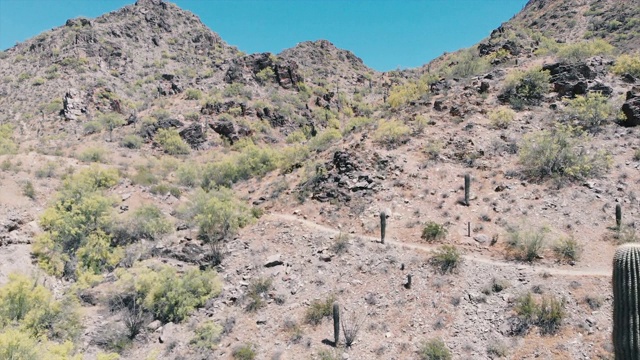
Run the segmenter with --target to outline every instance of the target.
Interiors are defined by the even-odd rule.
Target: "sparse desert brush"
[[[607,97],[600,93],[595,93],[591,92],[583,96],[579,95],[574,98],[567,101],[567,105],[566,112],[570,119],[575,119],[585,130],[596,131],[609,120],[613,118],[616,112],[612,105],[608,101]]]
[[[90,147],[81,152],[78,156],[78,159],[85,162],[107,163],[107,152],[104,148],[100,147]]]
[[[508,255],[518,260],[532,262],[539,258],[545,247],[546,240],[546,236],[549,231],[548,229],[543,227],[538,229],[518,229],[514,228],[509,230],[506,242]]]
[[[123,137],[120,142],[120,145],[125,148],[132,149],[138,149],[142,146],[143,140],[140,136],[133,134],[128,134]]]
[[[515,118],[515,111],[506,107],[500,107],[489,112],[489,119],[493,127],[500,129],[506,129],[509,125]]]
[[[325,130],[321,133],[310,139],[308,143],[308,147],[310,151],[321,152],[329,148],[333,144],[342,138],[340,130],[333,128]]]
[[[194,331],[196,335],[191,339],[190,344],[199,349],[203,350],[208,351],[216,349],[222,335],[222,326],[218,324],[211,320],[207,320],[198,325]]]
[[[14,129],[13,125],[9,124],[0,124],[0,155],[11,154],[16,153],[18,148],[13,139],[13,135]]]
[[[94,134],[95,133],[99,133],[103,128],[102,123],[98,121],[94,120],[90,121],[83,124],[83,133],[86,135]]]
[[[323,319],[331,317],[333,313],[333,304],[335,301],[335,296],[331,295],[323,300],[314,300],[305,311],[305,323],[313,325],[317,325],[321,323]]]
[[[374,140],[379,143],[389,147],[396,147],[407,142],[412,129],[403,122],[397,119],[385,120],[383,119],[378,122],[378,126],[373,136]]]
[[[184,155],[189,154],[190,150],[189,146],[180,136],[178,132],[174,129],[159,129],[157,133],[154,138],[166,153],[172,155]]]
[[[443,274],[448,273],[453,273],[458,269],[462,262],[462,257],[460,253],[454,245],[443,245],[435,251],[432,259],[431,260],[432,264]]]
[[[352,132],[357,132],[362,130],[367,127],[376,122],[377,121],[373,119],[368,117],[356,117],[349,120],[343,130],[343,132],[345,135]]]
[[[611,69],[614,73],[618,75],[629,74],[635,77],[640,77],[640,57],[637,53],[632,55],[626,54],[621,55],[616,59],[615,64]]]
[[[556,54],[560,60],[571,62],[576,62],[587,59],[587,58],[598,55],[604,55],[611,54],[615,48],[604,39],[596,39],[592,40],[589,40],[572,43],[563,44],[558,47]]]
[[[442,225],[432,221],[426,223],[423,229],[421,237],[424,240],[428,242],[433,242],[439,240],[441,240],[445,238],[447,234],[446,228]]]
[[[418,350],[418,355],[420,360],[451,360],[452,356],[451,352],[443,341],[439,339],[432,339],[422,343]]]
[[[192,88],[190,88],[185,91],[185,98],[188,100],[200,100],[202,97],[202,91],[198,89]]]
[[[523,167],[524,174],[534,180],[541,180],[547,178],[552,178],[574,180],[580,180],[599,176],[607,171],[611,167],[612,158],[606,150],[592,148],[589,144],[591,140],[588,134],[568,125],[557,124],[553,130],[545,130],[525,136],[519,151],[519,160]]]
[[[559,260],[564,261],[578,261],[580,257],[582,252],[582,248],[574,237],[565,237],[560,239],[553,245],[553,250]]]
[[[525,294],[520,296],[515,302],[513,309],[515,311],[517,318],[515,325],[514,332],[518,334],[525,334],[531,326],[538,326],[542,335],[553,335],[558,331],[566,315],[565,302],[563,298],[560,299],[552,295],[546,295],[538,302],[530,291]]]
[[[232,351],[232,356],[234,360],[251,360],[255,359],[256,355],[255,346],[252,344],[241,344],[243,345],[236,346]]]
[[[282,154],[269,147],[260,147],[249,141],[242,146],[237,148],[237,151],[209,164],[204,168],[201,186],[206,189],[221,186],[229,187],[238,181],[245,180],[255,177],[260,177],[278,168]]]
[[[499,97],[501,101],[510,103],[513,108],[518,110],[522,109],[525,105],[537,105],[541,102],[543,98],[550,90],[550,75],[549,71],[543,71],[539,68],[535,68],[527,71],[515,70],[508,74],[503,86],[503,89]]]

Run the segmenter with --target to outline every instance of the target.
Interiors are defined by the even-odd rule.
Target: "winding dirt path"
[[[581,276],[610,277],[612,272],[611,268],[573,269],[569,269],[532,265],[496,260],[487,258],[474,254],[464,254],[462,259],[472,262],[500,267],[516,267],[520,270],[527,270],[533,273],[540,274],[544,273],[553,275],[564,276]],[[332,234],[339,234],[340,230],[336,229],[304,219],[294,215],[275,213],[271,213],[266,216],[275,219],[290,222],[296,222],[301,224],[308,228]],[[438,246],[412,243],[408,243],[387,239],[384,243],[393,245],[426,252],[432,252],[438,248]],[[374,242],[379,242],[379,237],[374,237],[358,234],[351,234]]]

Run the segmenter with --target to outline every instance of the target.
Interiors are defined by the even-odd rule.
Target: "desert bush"
[[[98,121],[103,124],[104,128],[109,132],[109,141],[113,140],[112,139],[112,133],[115,128],[123,125],[126,123],[123,117],[119,113],[114,112],[106,113],[98,115]]]
[[[36,194],[35,189],[32,182],[31,181],[27,181],[23,184],[22,189],[22,191],[23,195],[33,200],[36,198]]]
[[[185,91],[185,96],[187,100],[200,100],[202,97],[202,91],[198,89],[192,88],[190,88]]]
[[[432,339],[423,343],[418,350],[418,355],[421,360],[452,360],[452,355],[450,351],[442,340],[438,339]]]
[[[191,201],[183,212],[186,218],[192,218],[197,225],[199,230],[199,236],[207,242],[216,242],[224,240],[235,234],[236,231],[246,225],[251,221],[248,208],[234,197],[233,192],[226,188],[221,188],[216,190],[212,190],[207,193],[201,190],[197,190],[193,196]]]
[[[251,142],[247,142],[244,146],[239,148],[238,151],[206,166],[203,172],[202,187],[206,189],[210,189],[220,186],[230,186],[238,181],[245,180],[255,177],[261,177],[274,170],[278,167],[280,159],[280,154],[272,148],[266,147],[259,147]]]
[[[508,102],[516,109],[520,109],[525,105],[538,105],[550,89],[550,72],[537,69],[533,69],[528,71],[523,71],[517,70],[508,74],[502,92],[499,97],[504,102]]]
[[[532,262],[540,257],[541,253],[544,249],[548,229],[544,228],[540,228],[536,230],[523,230],[514,228],[508,231],[506,243],[508,254],[518,260]]]
[[[109,271],[113,270],[123,257],[125,251],[121,248],[115,248],[111,246],[112,236],[99,229],[90,233],[86,238],[83,245],[78,248],[76,252],[77,261],[78,263],[76,269],[80,282],[84,282],[90,285],[98,280],[93,275],[100,275],[105,271]]]
[[[266,67],[255,75],[258,82],[263,85],[275,79],[275,73],[271,67]]]
[[[567,103],[566,113],[571,119],[575,119],[585,129],[593,131],[597,131],[603,123],[612,118],[616,113],[616,112],[612,105],[608,103],[608,98],[600,93],[588,93],[584,96],[577,95],[576,98],[568,100]]]
[[[308,149],[311,151],[320,152],[324,151],[330,147],[334,143],[341,139],[342,135],[338,129],[331,128],[324,131],[311,138],[308,143]]]
[[[309,306],[306,310],[304,318],[306,324],[316,325],[320,324],[324,318],[332,317],[333,312],[333,304],[335,301],[335,297],[332,295],[323,300],[314,300]]]
[[[195,337],[191,339],[190,343],[197,348],[203,350],[208,351],[216,349],[222,335],[222,328],[223,327],[211,320],[207,320],[198,325],[195,330]]]
[[[375,120],[368,117],[356,117],[349,120],[343,130],[343,132],[345,135],[352,132],[357,132],[361,131],[365,128],[376,122]]]
[[[184,115],[185,120],[194,122],[199,120],[200,119],[200,115],[198,112],[192,111],[193,112],[189,112]]]
[[[158,142],[166,153],[172,155],[182,155],[189,154],[190,150],[189,146],[180,136],[176,129],[159,129],[154,138],[154,140]]]
[[[143,238],[153,240],[157,239],[162,235],[168,234],[172,229],[172,224],[160,210],[158,207],[152,204],[146,204],[134,210],[129,221],[131,236],[139,238]]]
[[[243,84],[239,83],[233,83],[226,86],[223,90],[222,95],[227,98],[232,97],[237,97],[239,96],[250,100],[253,95],[250,89],[246,88]]]
[[[428,242],[432,242],[437,240],[441,240],[445,238],[447,234],[446,228],[442,225],[432,221],[426,223],[423,229],[421,237],[424,240]]]
[[[114,185],[118,179],[117,171],[110,169],[106,170],[94,166],[67,178],[61,187],[54,203],[45,210],[40,219],[40,224],[44,232],[36,238],[33,250],[43,268],[50,273],[59,276],[64,273],[68,276],[75,276],[73,269],[77,250],[85,245],[89,235],[99,230],[106,231],[110,224],[113,200],[103,195],[104,190]]]
[[[36,339],[31,338],[28,334],[14,329],[3,329],[4,331],[0,332],[0,358],[11,360],[37,360],[41,359],[41,354]]]
[[[128,134],[123,137],[120,142],[120,146],[131,149],[140,149],[143,143],[143,139],[139,136],[134,134]]]
[[[174,267],[167,265],[149,266],[142,264],[127,271],[116,271],[117,278],[116,287],[121,294],[126,294],[140,300],[144,310],[153,314],[155,318],[160,320],[164,323],[169,322],[181,322],[194,310],[203,306],[210,298],[218,296],[222,287],[221,283],[215,271],[211,270],[201,271],[197,269],[187,270],[180,274]]]
[[[334,240],[332,245],[331,246],[331,250],[335,253],[339,255],[344,253],[348,251],[349,245],[349,235],[340,233]]]
[[[253,280],[250,284],[248,291],[247,296],[249,300],[248,304],[246,308],[247,311],[254,312],[261,308],[265,305],[264,299],[266,296],[268,291],[272,289],[272,280],[269,278],[262,278],[262,277]]]
[[[56,173],[57,165],[55,162],[49,161],[44,165],[35,171],[35,176],[38,178],[52,178],[56,176]]]
[[[396,109],[410,102],[415,101],[429,94],[429,85],[424,81],[410,81],[403,84],[395,85],[390,89],[387,101],[392,109]]]
[[[632,55],[626,54],[621,54],[616,60],[614,65],[611,70],[618,75],[629,74],[635,77],[640,77],[640,55],[636,54]]]
[[[514,310],[518,319],[516,333],[526,333],[531,326],[538,326],[543,335],[556,333],[560,326],[566,314],[565,309],[565,303],[564,299],[558,299],[552,295],[544,296],[540,302],[536,301],[531,292],[527,292],[516,299],[514,306]]]
[[[508,108],[504,107],[500,107],[489,112],[489,118],[491,125],[495,128],[502,129],[506,129],[509,125],[515,118],[515,112]]]
[[[633,160],[636,161],[640,161],[640,148],[639,148],[637,149],[636,149],[633,156]]]
[[[501,341],[493,340],[487,346],[487,355],[488,355],[493,358],[494,357],[506,357],[508,354],[509,346]]]
[[[611,54],[615,48],[605,40],[601,39],[592,40],[570,43],[563,44],[559,46],[556,54],[560,60],[571,62],[576,62],[581,61],[593,56]]]
[[[232,352],[232,356],[234,360],[251,360],[255,359],[256,355],[256,353],[252,344],[243,344],[234,348]]]
[[[378,126],[373,136],[375,141],[384,145],[392,147],[405,143],[409,140],[409,136],[411,132],[411,128],[403,122],[395,119],[387,120],[382,120],[378,121]]]
[[[575,238],[572,237],[560,238],[553,247],[553,251],[560,261],[578,261],[580,257],[582,251],[581,247]]]
[[[158,183],[159,179],[152,171],[151,166],[136,166],[136,171],[135,175],[131,176],[132,183],[140,185],[149,186]]]
[[[490,67],[489,59],[479,56],[477,50],[474,46],[473,48],[464,49],[456,53],[452,54],[452,58],[450,62],[454,65],[448,67],[445,71],[446,76],[452,78],[466,78],[486,72]]]
[[[78,159],[84,162],[88,162],[105,163],[107,162],[107,153],[105,149],[101,147],[92,147],[84,150],[78,155]]]
[[[93,133],[98,133],[103,130],[102,123],[98,121],[93,120],[95,121],[91,121],[84,123],[83,128],[83,133],[86,135],[95,134]]]
[[[555,177],[563,179],[580,180],[597,176],[604,173],[609,169],[611,162],[611,156],[604,150],[591,149],[588,145],[590,140],[587,134],[571,126],[559,124],[553,129],[537,132],[524,137],[519,152],[519,159],[524,168],[524,173],[527,177],[539,180],[549,177]]]
[[[18,148],[13,139],[13,135],[14,129],[13,125],[9,124],[0,124],[0,155],[11,154],[16,153]]]
[[[196,164],[189,162],[184,162],[176,169],[175,174],[178,179],[178,184],[183,186],[192,188],[198,185],[199,181],[200,172],[200,168]]]
[[[286,143],[290,144],[299,143],[300,143],[307,140],[307,138],[303,130],[297,130],[296,131],[289,133],[286,138]]]
[[[442,272],[443,274],[447,273],[451,273],[455,272],[462,262],[462,256],[454,245],[443,245],[434,252],[434,256],[431,260],[432,264]]]

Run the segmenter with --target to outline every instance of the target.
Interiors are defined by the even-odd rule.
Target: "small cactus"
[[[635,360],[640,359],[640,244],[634,243],[621,245],[615,252],[613,263],[613,337],[615,356],[615,360]]]
[[[618,203],[616,206],[615,210],[616,222],[617,229],[620,229],[621,227],[622,213],[621,205]]]
[[[406,289],[411,289],[412,281],[412,276],[413,275],[409,274],[407,276],[407,283],[404,285]]]
[[[386,222],[387,214],[383,211],[381,211],[380,213],[380,217],[381,237],[381,243],[384,244],[386,228]]]
[[[334,335],[334,346],[337,346],[339,341],[340,325],[340,323],[339,304],[337,302],[333,304],[333,315]]]
[[[465,174],[464,181],[464,193],[465,191],[464,198],[464,204],[467,206],[471,205],[470,204],[470,198],[469,200],[470,192],[470,185],[471,179],[469,174]]]

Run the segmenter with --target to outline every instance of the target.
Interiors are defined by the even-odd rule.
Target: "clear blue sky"
[[[403,68],[417,67],[442,54],[473,45],[489,35],[490,31],[509,19],[525,6],[527,0],[300,0],[173,0],[177,5],[198,15],[206,25],[219,34],[228,43],[248,53],[267,51],[277,53],[300,42],[308,40],[327,39],[339,47],[350,50],[363,59],[366,65],[381,71]],[[83,16],[92,18],[134,2],[134,0],[0,0],[0,49],[5,49],[51,28],[63,25],[67,19]]]

